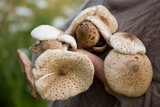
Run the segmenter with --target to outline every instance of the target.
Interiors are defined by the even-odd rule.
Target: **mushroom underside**
[[[35,63],[35,67],[32,72],[33,72],[35,80],[35,84],[36,90],[41,97],[41,98],[52,101],[55,100],[64,100],[68,98],[76,95],[87,90],[90,86],[92,84],[94,73],[94,68],[91,62],[86,55],[81,54],[81,53],[65,51],[61,50],[48,50],[43,53],[43,54],[39,56]]]

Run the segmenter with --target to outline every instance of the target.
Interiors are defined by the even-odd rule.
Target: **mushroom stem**
[[[68,73],[67,70],[59,70],[59,74],[62,75],[66,75]]]
[[[64,51],[67,51],[69,47],[69,45],[67,44],[63,44],[62,48],[63,48]]]
[[[98,52],[102,52],[107,48],[107,44],[104,45],[99,47],[94,46],[93,49],[94,51]]]
[[[79,43],[80,41],[82,45],[83,43],[82,48],[84,44],[86,47],[91,47],[95,46],[98,42],[100,38],[100,34],[98,30],[95,25],[88,21],[86,21],[84,22],[77,27],[76,32],[76,37]]]

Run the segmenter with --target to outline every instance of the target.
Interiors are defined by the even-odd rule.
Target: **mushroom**
[[[63,44],[63,50],[67,50],[68,50],[68,48],[69,44],[72,48],[72,50],[76,50],[77,48],[77,44],[75,40],[72,36],[65,34],[63,35],[62,35],[58,37],[58,41],[62,42],[63,43],[65,43],[65,45]],[[65,49],[64,48],[65,46]]]
[[[82,47],[92,47],[96,44],[97,44],[100,38],[100,34],[97,28],[90,22],[86,21],[87,22],[84,22],[77,27],[76,32],[76,37],[77,41],[83,44],[84,44],[86,45]]]
[[[34,96],[36,98],[40,98],[38,94],[36,93],[34,85],[34,80],[32,72],[33,66],[32,62],[30,60],[25,54],[25,52],[24,54],[21,50],[17,50],[18,59],[19,61],[22,73],[27,81],[29,85],[32,92],[32,96]]]
[[[76,95],[87,90],[90,86],[92,83],[94,75],[94,67],[92,63],[89,58],[85,55],[81,53],[77,52],[67,51],[69,46],[71,46],[72,50],[76,50],[77,49],[77,45],[75,40],[72,36],[68,35],[62,35],[57,38],[59,42],[63,42],[63,49],[61,50],[51,50],[49,49],[45,51],[36,59],[34,67],[32,71],[33,75],[35,81],[34,82],[35,89],[38,95],[42,98],[46,100],[52,101],[55,100],[64,100],[68,98]]]
[[[28,57],[23,53],[19,50],[17,51],[18,53],[21,66],[22,70],[26,77],[31,87],[32,93],[32,95],[36,97],[37,98],[41,98],[52,101],[55,100],[64,100],[68,98],[76,95],[87,90],[89,88],[93,81],[94,73],[94,67],[88,56],[78,52],[67,51],[69,44],[72,48],[72,50],[76,50],[77,49],[77,45],[75,40],[72,36],[68,35],[62,35],[57,38],[58,41],[63,42],[63,50],[56,49],[54,50],[48,49],[41,54],[39,56],[36,60],[34,66],[32,64]],[[44,41],[39,41],[42,42],[38,45],[38,48],[43,47],[43,44],[50,42],[53,43],[52,41],[48,40],[42,40]],[[49,46],[50,48],[50,43]]]
[[[38,56],[48,49],[62,49],[62,43],[57,40],[58,38],[63,32],[58,29],[55,28],[55,27],[48,25],[41,25],[32,30],[31,35],[34,39],[38,40],[38,43],[35,44],[30,47],[30,50],[35,53],[39,55]]]
[[[123,54],[118,52],[113,49],[109,53],[106,57],[104,61],[104,70],[105,76],[111,89],[120,94],[130,97],[138,97],[144,94],[147,90],[151,82],[153,74],[151,63],[147,56],[144,54],[136,54],[132,55],[130,54]],[[107,92],[107,89],[106,90]]]
[[[110,45],[110,41],[109,43],[110,38],[114,32],[118,29],[118,24],[114,16],[110,13],[108,9],[101,5],[99,5],[97,6],[90,7],[84,10],[74,19],[72,23],[69,27],[65,32],[67,34],[74,36],[80,43],[79,42],[80,47],[85,48],[90,48],[95,47],[95,51],[97,50],[96,46],[100,40],[100,35],[102,35],[106,42]],[[106,49],[103,47],[106,47],[105,44],[102,47],[104,48],[98,48],[99,50],[97,51],[102,52]]]
[[[124,54],[139,54],[137,53],[141,54],[145,54],[146,53],[146,49],[144,45],[137,37],[132,34],[124,32],[118,32],[116,33],[111,37],[110,42],[111,46],[117,51]]]
[[[85,91],[89,88],[92,83],[94,75],[94,67],[92,63],[87,56],[81,53],[77,52],[68,51],[58,50],[47,50],[39,56],[35,62],[35,65],[32,71],[35,79],[35,85],[36,91],[40,97],[46,100],[51,100],[49,101],[58,100],[64,100]]]
[[[63,32],[58,29],[55,28],[55,27],[48,25],[41,25],[32,30],[31,35],[34,39],[39,40],[44,40],[53,39],[57,39],[59,35],[60,36]]]

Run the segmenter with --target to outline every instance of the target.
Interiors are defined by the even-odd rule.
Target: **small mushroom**
[[[92,83],[94,75],[94,67],[92,63],[87,56],[81,53],[77,52],[66,51],[60,50],[47,50],[39,56],[35,62],[35,66],[33,70],[32,70],[35,80],[35,85],[36,91],[40,96],[42,98],[46,100],[51,100],[49,101],[58,100],[64,100],[85,91],[89,88]]]
[[[130,97],[138,97],[144,94],[147,90],[151,82],[153,74],[151,63],[147,56],[143,54],[144,55],[140,54],[129,55],[123,54],[118,52],[113,49],[114,50],[111,50],[105,59],[104,64],[104,70],[105,76],[111,89],[120,94]]]
[[[118,32],[116,33],[111,37],[110,42],[111,46],[117,51],[124,54],[139,54],[137,53],[141,54],[145,54],[146,53],[146,49],[144,45],[137,37],[132,34],[124,32]]]
[[[110,41],[109,43],[110,38],[114,32],[118,29],[118,24],[114,16],[110,13],[108,9],[101,5],[99,5],[97,6],[90,7],[84,10],[74,19],[72,23],[69,27],[65,32],[65,33],[73,36],[77,38],[78,39],[76,40],[81,42],[80,45],[88,48],[91,47],[91,48],[95,46],[98,42],[101,34],[109,45],[110,45]],[[89,21],[86,23],[84,22]],[[102,49],[101,52],[103,51]],[[86,31],[85,29],[86,27]],[[99,49],[101,49],[100,47]]]
[[[35,44],[30,47],[30,50],[35,53],[39,55],[38,56],[48,49],[62,49],[62,43],[57,40],[58,38],[63,32],[58,29],[55,28],[55,27],[48,25],[41,25],[32,30],[31,35],[34,39],[38,40],[38,43]]]
[[[65,34],[63,35],[62,35],[58,37],[58,41],[59,41],[66,44],[71,46],[72,48],[72,50],[76,50],[77,48],[77,44],[75,40],[72,36]],[[64,50],[68,50],[68,45],[67,48]],[[66,45],[65,44],[65,46],[66,46]]]
[[[63,33],[63,32],[58,29],[55,28],[55,27],[48,25],[41,25],[32,30],[31,35],[34,39],[38,40],[42,40],[55,39],[55,41],[58,37],[59,36]]]

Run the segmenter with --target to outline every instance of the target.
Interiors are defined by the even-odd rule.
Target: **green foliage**
[[[4,8],[0,8],[0,103],[1,107],[43,107],[47,106],[49,102],[46,101],[42,99],[36,99],[31,96],[31,93],[27,84],[21,72],[19,64],[17,57],[17,52],[16,54],[17,49],[20,49],[28,55],[31,60],[31,52],[29,51],[29,47],[36,41],[31,38],[30,33],[34,28],[42,24],[47,24],[51,25],[54,18],[58,17],[56,16],[61,16],[67,19],[69,16],[68,17],[62,8],[66,6],[71,8],[75,12],[78,7],[85,1],[83,0],[44,0],[48,2],[48,6],[45,8],[40,9],[35,4],[41,0],[1,0],[0,3],[0,7],[3,2]],[[16,12],[17,6],[22,7],[26,7],[31,10],[32,14],[27,16],[19,15]]]

